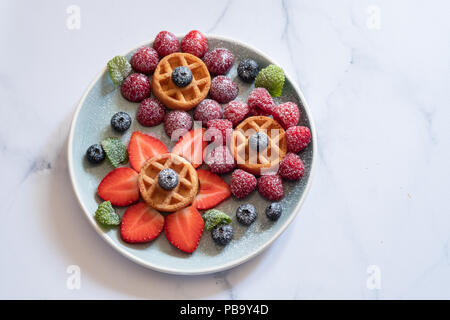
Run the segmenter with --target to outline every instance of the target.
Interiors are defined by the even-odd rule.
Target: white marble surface
[[[0,206],[2,230],[0,234],[0,298],[168,298],[232,299],[261,298],[355,298],[359,299],[450,298],[450,212],[449,208],[450,154],[450,26],[448,1],[342,1],[213,1],[130,1],[4,1],[0,1],[0,115],[0,153],[1,159]],[[318,130],[319,155],[312,189],[299,215],[285,233],[263,254],[239,267],[219,274],[193,277],[171,276],[148,270],[128,261],[101,240],[85,219],[72,192],[66,165],[66,143],[69,124],[76,104],[89,83],[110,57],[153,37],[162,28],[180,34],[195,29],[236,38],[259,48],[271,56],[294,76],[309,102]],[[67,7],[77,5],[81,10],[81,29],[72,31],[66,27]],[[68,265],[78,265],[81,269],[81,290],[67,290]],[[372,290],[366,286],[369,265],[377,265],[381,273],[381,289]],[[380,25],[376,24],[378,9]]]

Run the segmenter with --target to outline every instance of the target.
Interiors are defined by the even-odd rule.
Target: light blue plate
[[[81,100],[76,110],[71,127],[68,146],[68,164],[73,187],[84,213],[100,236],[126,257],[146,267],[163,272],[177,274],[203,274],[221,271],[233,267],[246,261],[255,256],[270,245],[287,227],[298,212],[310,186],[316,150],[316,136],[313,122],[305,100],[297,87],[287,74],[282,96],[276,99],[276,103],[292,101],[299,105],[301,113],[300,124],[310,127],[312,134],[312,142],[300,155],[305,164],[306,171],[301,181],[295,183],[286,182],[284,187],[285,197],[281,202],[284,212],[277,222],[270,222],[263,211],[269,202],[260,196],[256,191],[249,197],[244,200],[238,200],[232,197],[217,207],[233,217],[234,238],[230,244],[225,247],[220,247],[214,243],[209,232],[205,231],[197,249],[193,254],[186,254],[172,246],[163,233],[151,243],[140,245],[130,245],[122,242],[118,229],[106,230],[99,226],[94,219],[94,213],[101,199],[96,195],[96,188],[104,176],[112,169],[107,162],[97,166],[90,165],[85,159],[85,152],[89,146],[111,136],[120,137],[124,143],[128,144],[131,133],[136,130],[157,135],[171,149],[173,144],[164,132],[163,125],[151,128],[143,127],[136,122],[135,115],[139,104],[126,101],[121,95],[120,91],[113,86],[105,68],[90,85]],[[241,81],[237,75],[237,65],[243,58],[253,58],[263,67],[276,63],[261,52],[245,44],[230,39],[209,35],[208,39],[210,48],[226,47],[234,54],[235,62],[228,74],[239,86],[238,100],[246,101],[249,93],[254,87]],[[247,202],[253,203],[258,211],[258,220],[248,228],[237,223],[234,212],[239,205]],[[111,130],[110,121],[112,115],[119,111],[124,111],[130,114],[133,120],[132,127],[124,134],[120,135]],[[126,54],[128,59],[139,46]],[[229,182],[230,175],[226,175],[224,179]],[[118,209],[122,215],[125,209]],[[152,45],[147,42],[141,45]]]

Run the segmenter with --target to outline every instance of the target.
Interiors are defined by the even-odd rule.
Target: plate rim
[[[317,155],[317,141],[315,125],[309,106],[302,92],[287,71],[283,68],[286,78],[288,78],[293,88],[298,95],[302,103],[309,121],[309,125],[312,138],[312,157],[309,176],[304,191],[293,212],[276,233],[269,238],[262,246],[246,255],[236,260],[215,267],[201,268],[197,268],[193,270],[186,270],[159,266],[156,264],[138,257],[116,243],[100,228],[93,217],[92,213],[88,210],[81,200],[81,196],[75,185],[75,175],[72,160],[72,155],[75,126],[82,106],[88,94],[92,88],[106,71],[106,65],[93,79],[85,90],[74,111],[71,121],[67,147],[67,157],[69,174],[73,191],[84,214],[99,236],[118,252],[130,260],[146,268],[169,274],[182,275],[199,275],[215,273],[230,269],[250,260],[266,250],[288,227],[297,215],[307,196],[311,187],[314,175]],[[282,66],[274,61],[271,57],[251,45],[238,40],[218,35],[205,33],[206,38],[227,42],[233,42],[239,45],[255,52],[267,60],[272,64]],[[142,46],[154,43],[148,40],[135,47],[126,51],[125,55],[136,50]],[[182,39],[185,34],[176,34],[177,39]]]

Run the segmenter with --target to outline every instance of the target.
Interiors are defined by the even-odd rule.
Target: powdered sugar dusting
[[[141,125],[149,127],[151,126],[155,126],[159,124],[163,121],[165,114],[165,107],[160,101],[155,98],[149,98],[142,101],[139,108],[137,112],[137,117],[136,115],[137,120]]]
[[[160,32],[159,32],[155,39],[153,43],[153,47],[161,58],[172,53],[177,52],[180,50],[180,45],[179,41],[173,33],[166,31],[162,31]]]
[[[241,101],[235,100],[230,102],[224,107],[224,117],[232,122],[233,126],[237,126],[240,122],[244,120],[249,113],[249,109],[247,104]]]
[[[270,201],[261,196],[256,190],[243,199],[239,199],[234,196],[215,207],[225,212],[233,219],[232,224],[234,231],[233,240],[225,247],[215,244],[209,231],[205,231],[200,241],[198,249],[191,255],[186,254],[173,247],[163,235],[149,244],[127,246],[121,242],[120,237],[115,230],[105,231],[108,237],[116,244],[134,256],[157,265],[162,268],[174,269],[186,272],[195,272],[199,270],[206,270],[237,262],[241,259],[258,251],[282,229],[294,214],[299,202],[303,197],[310,175],[313,153],[313,145],[309,144],[300,154],[305,166],[305,173],[301,180],[293,182],[284,180],[284,197],[280,202],[283,208],[283,214],[277,222],[272,222],[265,216],[264,211]],[[91,131],[90,140],[99,141],[114,134],[107,124],[112,114],[119,111],[127,111],[133,118],[136,114],[137,105],[122,99],[119,89],[114,91],[112,85],[106,86],[108,74],[103,79],[93,86],[80,112],[80,117],[94,118],[99,127],[105,126],[102,130]],[[216,39],[209,39],[211,47],[226,47],[234,54],[236,62],[247,58],[253,58],[263,68],[272,62],[250,49],[235,42]],[[302,115],[298,125],[310,126],[302,101],[291,82],[291,78],[287,77],[281,97],[273,99],[276,104],[292,101],[298,105]],[[98,183],[108,172],[109,168],[105,166],[99,166],[92,168],[81,165],[80,169],[76,168],[77,176],[83,177],[83,172],[89,171],[86,183],[91,194],[95,194]],[[143,128],[137,121],[133,121],[132,126],[122,137],[123,142],[127,142],[132,131],[141,130],[162,140],[170,149],[175,143],[166,135],[162,124],[151,128]],[[258,210],[258,219],[249,227],[243,226],[236,221],[235,211],[239,204],[252,203]],[[235,81],[239,88],[239,94],[235,100],[247,102],[248,96],[255,86],[242,82],[237,75],[237,63],[235,63],[226,75]],[[92,196],[85,200],[85,204],[94,211],[98,204]],[[83,127],[83,123],[78,121],[76,132],[86,131],[90,128]],[[220,176],[229,183],[231,177],[231,173]],[[122,214],[124,209],[118,208],[117,213]],[[126,58],[131,59],[132,52]],[[85,152],[84,145],[80,151]],[[76,149],[74,155],[78,154]]]
[[[140,73],[133,73],[124,80],[121,87],[121,92],[124,98],[132,102],[140,102],[146,98],[150,96],[151,91],[151,87],[149,78],[145,75]]]

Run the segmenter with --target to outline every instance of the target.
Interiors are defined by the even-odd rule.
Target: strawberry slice
[[[199,169],[197,171],[200,184],[200,190],[193,202],[193,206],[200,210],[204,210],[212,208],[231,196],[231,191],[230,186],[217,175],[207,170]]]
[[[158,139],[152,136],[136,131],[132,133],[128,147],[128,151],[130,164],[132,168],[139,172],[143,164],[149,159],[159,154],[168,153],[168,149],[164,143]]]
[[[128,208],[123,215],[120,228],[121,238],[128,243],[145,243],[157,238],[163,229],[164,225],[164,217],[157,211],[149,206],[144,202],[140,202]]]
[[[208,146],[208,141],[203,141],[203,136],[205,132],[205,128],[198,128],[185,133],[178,141],[171,152],[181,156],[191,162],[195,169],[203,163],[203,150]]]
[[[126,206],[139,200],[138,174],[133,169],[126,167],[121,167],[114,170],[107,174],[100,183],[97,189],[98,196],[106,201],[110,201],[112,205],[121,206]]]
[[[164,228],[166,237],[167,237],[170,243],[179,249],[185,252],[192,253],[197,247],[203,232],[204,222],[201,215],[195,207],[189,206],[169,215],[164,219],[166,219]]]

